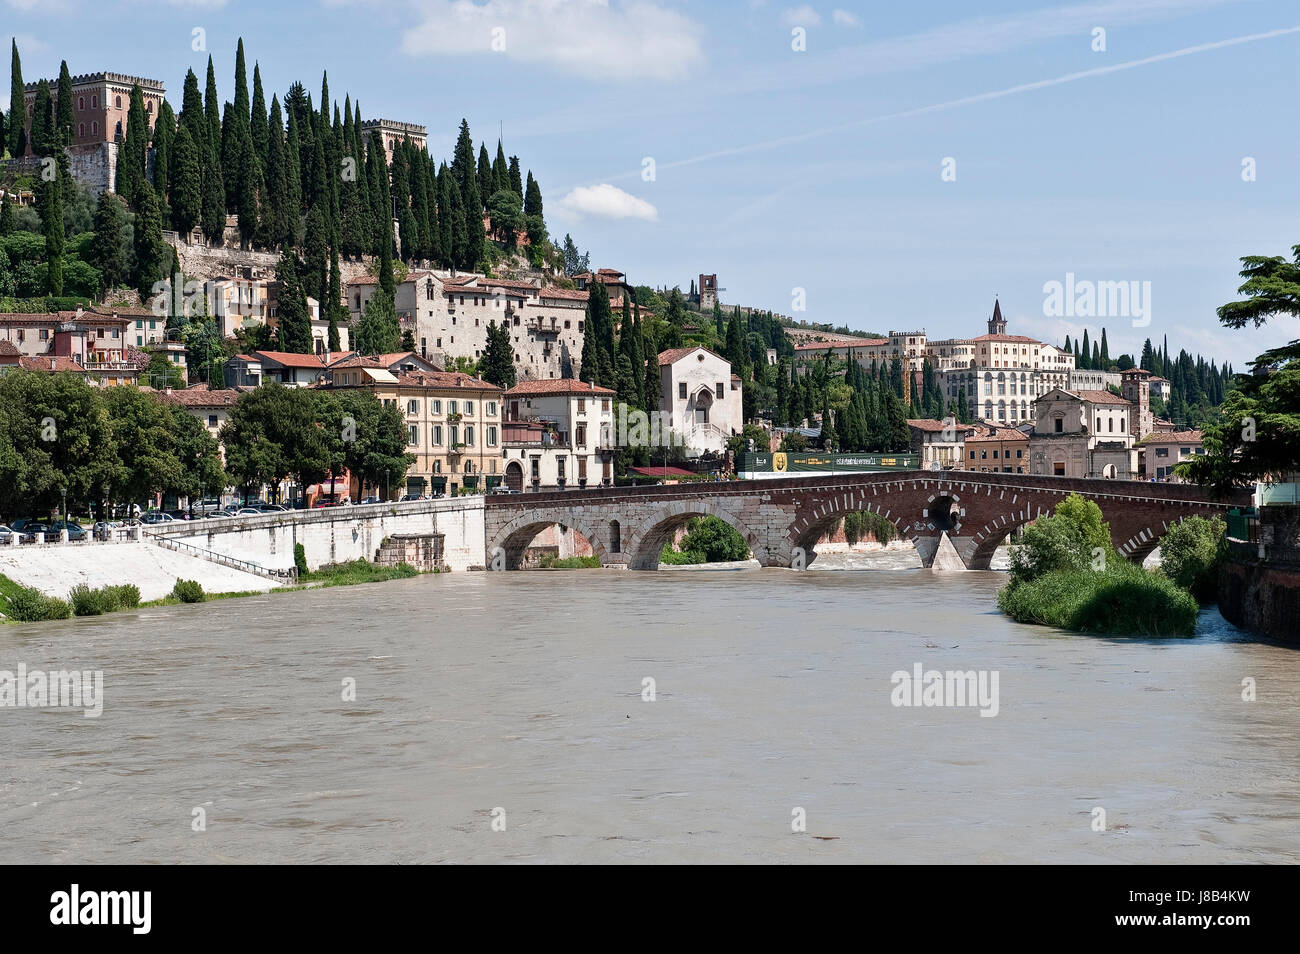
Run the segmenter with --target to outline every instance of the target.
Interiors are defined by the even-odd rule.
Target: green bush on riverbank
[[[362,558],[350,561],[322,566],[318,569],[299,576],[300,582],[308,582],[318,586],[333,586],[385,581],[409,578],[418,575],[416,568],[406,563],[400,563],[392,567],[380,566]]]
[[[71,608],[68,603],[60,599],[47,596],[34,587],[26,587],[19,584],[5,576],[0,575],[0,601],[4,615],[9,619],[20,622],[30,622],[67,619],[71,614]]]
[[[1161,574],[1151,572],[1118,558],[1102,570],[1059,570],[1049,572],[1029,582],[1011,582],[998,593],[998,608],[1019,622],[1043,624],[1079,632],[1114,635],[1161,636],[1189,636],[1193,634],[1198,614],[1197,599]]]
[[[1122,558],[1111,546],[1109,530],[1096,503],[1073,494],[1057,505],[1054,515],[1039,520],[1025,530],[1021,544],[1012,548],[1011,580],[998,594],[999,609],[1018,621],[1054,626],[1079,632],[1114,635],[1165,636],[1192,636],[1199,609],[1196,598],[1163,573],[1148,571]]]
[[[539,563],[539,567],[545,569],[599,568],[601,564],[599,557],[593,556],[584,557],[580,556],[565,558],[558,558],[550,556],[544,556]]]

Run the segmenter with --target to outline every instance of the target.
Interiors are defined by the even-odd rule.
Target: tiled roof
[[[589,292],[557,287],[545,287],[540,290],[540,297],[545,298],[564,299],[571,300],[586,301],[589,297]]]
[[[644,476],[663,477],[695,476],[695,472],[672,466],[654,466],[640,467],[632,466],[627,469]]]
[[[21,355],[22,352],[10,340],[0,340],[0,355]]]
[[[325,365],[320,357],[314,354],[305,354],[270,351],[256,351],[254,355],[254,360],[260,359],[274,362],[286,367],[318,369],[323,369]]]
[[[160,399],[166,402],[180,405],[186,407],[229,407],[234,405],[238,399],[240,393],[233,390],[209,390],[204,386],[179,390],[174,390],[169,393],[160,393]]]
[[[520,381],[507,391],[506,397],[521,396],[560,395],[572,394],[577,395],[612,396],[617,392],[611,389],[569,378],[560,379],[539,379]]]
[[[906,423],[911,427],[926,432],[941,432],[946,429],[944,422],[933,419],[908,419]],[[952,425],[954,429],[964,429],[967,427],[954,421]]]
[[[70,372],[85,373],[85,368],[68,356],[41,356],[39,357],[20,357],[18,363],[23,370],[46,372]]]
[[[456,372],[420,372],[401,372],[397,374],[398,383],[403,386],[452,389],[500,391],[499,387],[483,380],[464,373]]]
[[[353,354],[349,357],[336,362],[329,364],[330,370],[346,368],[379,368],[386,369],[387,365],[376,359]]]
[[[973,341],[988,341],[1022,343],[1043,344],[1039,340],[1027,336],[1003,334],[984,334],[971,339]]]
[[[1132,402],[1107,390],[1078,390],[1067,393],[1072,393],[1084,401],[1095,404],[1126,405],[1132,406]]]
[[[1183,431],[1153,431],[1139,442],[1143,444],[1162,443],[1176,444],[1187,443],[1200,443],[1203,439],[1203,431],[1194,429]]]
[[[703,351],[721,360],[727,360],[721,356],[702,346],[690,346],[665,350],[658,355],[658,366],[664,366],[673,364],[696,351]]]
[[[966,437],[967,442],[973,442],[988,441],[992,442],[1015,441],[1028,441],[1030,436],[1017,428],[983,424],[977,424],[973,435]]]

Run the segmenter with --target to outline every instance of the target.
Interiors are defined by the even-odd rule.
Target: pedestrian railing
[[[242,570],[277,582],[292,583],[297,581],[297,567],[282,569],[265,567],[252,561],[245,560],[168,537],[157,535],[151,532],[146,532],[146,536],[157,545],[179,552],[185,552],[216,564]]]

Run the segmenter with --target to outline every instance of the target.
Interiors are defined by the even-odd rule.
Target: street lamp
[[[66,485],[61,488],[63,519],[66,526],[68,518],[67,505],[66,501],[67,491]]]

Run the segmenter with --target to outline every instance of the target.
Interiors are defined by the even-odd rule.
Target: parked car
[[[35,542],[35,535],[38,533],[48,533],[49,529],[47,524],[31,520],[24,520],[22,528],[22,542],[27,543]]]
[[[238,510],[235,515],[238,516],[258,516],[262,515],[262,510],[252,507],[243,507]]]
[[[15,531],[11,528],[9,526],[0,524],[0,544],[6,544],[10,543]]]
[[[520,493],[520,491],[512,489],[507,485],[501,484],[494,487],[491,493],[495,495],[507,495]]]
[[[384,502],[377,496],[372,496],[368,496],[358,502],[360,505],[377,504]],[[401,499],[407,499],[405,497]]]
[[[87,535],[84,529],[80,524],[72,522],[66,522],[61,520],[51,524],[48,534],[53,536],[56,541],[60,532],[66,529],[68,533],[70,542],[79,542],[85,540]],[[49,535],[46,540],[49,541]]]
[[[146,524],[160,524],[176,522],[174,518],[169,514],[165,512],[157,510],[151,510],[142,516],[142,522]]]
[[[287,512],[288,508],[277,504],[268,503],[259,505],[257,509],[261,512],[266,513]]]

